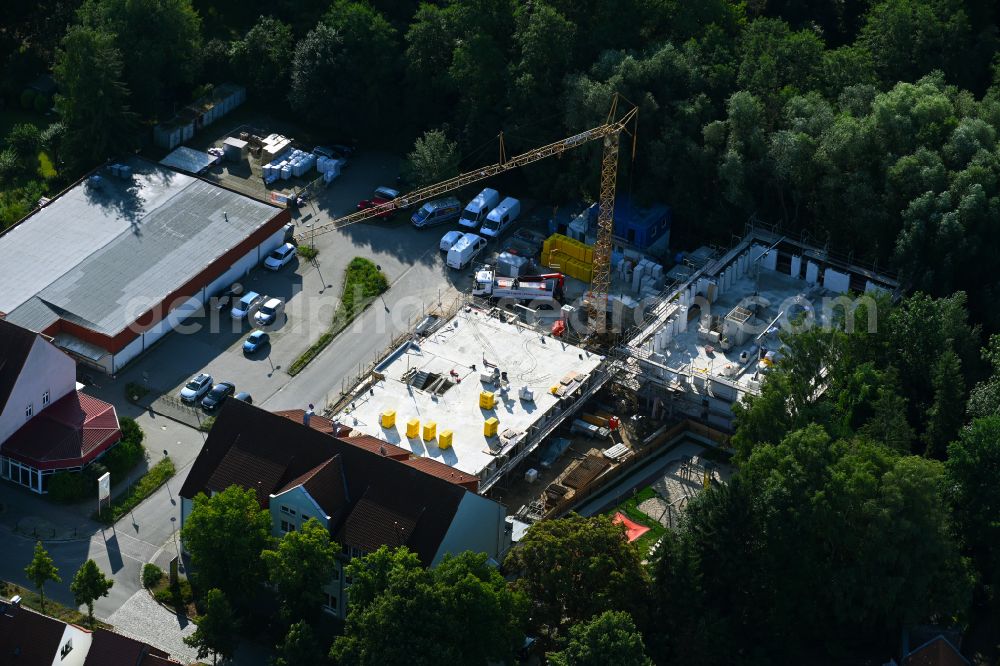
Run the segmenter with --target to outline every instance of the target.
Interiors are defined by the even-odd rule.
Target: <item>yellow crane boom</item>
[[[311,237],[336,230],[399,209],[407,208],[461,188],[465,186],[553,156],[558,156],[567,151],[600,139],[604,140],[601,174],[597,241],[594,248],[592,281],[588,304],[591,327],[595,332],[602,332],[610,280],[610,260],[613,230],[613,213],[620,134],[636,116],[638,109],[634,106],[616,120],[618,95],[613,100],[606,123],[583,132],[525,152],[507,159],[501,149],[501,161],[401,195],[393,200],[337,218],[326,223],[315,225],[308,236],[300,236],[296,239],[303,244]]]

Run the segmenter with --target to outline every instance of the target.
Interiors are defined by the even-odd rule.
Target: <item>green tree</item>
[[[12,148],[22,157],[33,157],[38,149],[40,141],[40,133],[38,128],[34,124],[28,123],[22,123],[14,126],[6,138],[5,143]]]
[[[211,654],[214,666],[220,657],[225,661],[233,656],[238,642],[237,632],[238,624],[232,609],[223,592],[218,589],[210,589],[205,598],[205,611],[200,617],[194,632],[183,639],[185,644],[197,649],[197,659],[202,659]]]
[[[9,186],[13,184],[17,179],[21,168],[21,161],[16,151],[11,146],[0,150],[0,183]]]
[[[549,664],[556,666],[604,666],[608,664],[617,664],[621,666],[652,666],[652,660],[646,655],[642,636],[628,613],[619,611],[607,611],[587,621],[571,627],[565,647],[557,652],[551,652],[546,655]]]
[[[234,41],[230,48],[230,60],[233,71],[245,82],[252,93],[263,99],[271,98],[287,88],[291,57],[294,41],[290,26],[271,16],[261,16],[251,29],[247,32],[243,39]]]
[[[950,501],[958,532],[975,563],[984,583],[992,590],[1000,579],[1000,487],[997,483],[997,476],[1000,471],[1000,416],[995,415],[974,420],[970,427],[961,432],[958,439],[948,447],[948,458],[945,464],[950,482]]]
[[[934,388],[934,398],[928,413],[928,421],[925,436],[928,456],[944,459],[948,444],[955,439],[964,421],[965,404],[964,378],[962,374],[960,361],[954,351],[945,348],[934,364],[932,370],[932,380]]]
[[[47,582],[60,583],[61,579],[58,574],[58,569],[55,565],[53,560],[43,546],[41,541],[37,541],[34,550],[33,559],[25,569],[25,575],[38,590],[40,597],[41,609],[44,614],[45,604],[44,587]]]
[[[987,347],[982,350],[983,359],[987,361],[992,368],[992,375],[976,385],[970,393],[968,404],[968,414],[972,419],[1000,414],[1000,335],[994,334],[990,339]]]
[[[194,499],[191,512],[180,534],[186,549],[190,553],[196,581],[202,589],[218,588],[226,597],[241,603],[249,597],[260,583],[265,580],[265,572],[261,559],[261,552],[271,545],[271,522],[269,512],[261,509],[253,490],[243,489],[234,485],[211,497],[199,493]]]
[[[351,561],[347,574],[352,577],[349,612],[344,634],[334,642],[329,656],[337,662],[369,666],[390,663],[426,664],[507,662],[523,637],[523,620],[527,607],[523,597],[512,590],[483,554],[464,553],[456,557],[446,557],[432,571],[415,566],[410,555],[394,556],[384,547],[375,553]],[[417,612],[435,621],[425,623],[419,632],[392,632],[400,619]],[[353,581],[368,576],[364,593],[356,596]],[[454,632],[455,626],[463,626],[463,632]],[[390,632],[394,640],[384,640]]]
[[[325,657],[314,632],[311,626],[306,621],[299,621],[290,626],[283,641],[277,648],[277,655],[272,661],[273,666],[295,666],[309,664],[323,664]]]
[[[156,116],[159,111],[169,111],[168,100],[182,98],[187,87],[194,83],[200,69],[201,21],[190,0],[85,0],[78,12],[81,23],[86,27],[112,36],[119,53],[128,55],[123,62],[123,77],[131,93],[135,110],[147,117]]]
[[[87,606],[87,611],[89,624],[92,628],[94,624],[93,609],[94,602],[99,598],[107,596],[114,584],[113,580],[107,578],[92,559],[88,559],[77,571],[70,586],[71,591],[77,604]]]
[[[405,178],[415,186],[420,187],[445,180],[458,174],[458,164],[459,160],[457,144],[448,140],[444,130],[431,130],[424,133],[422,137],[418,138],[415,142],[413,151],[408,154],[404,169]]]
[[[310,517],[299,529],[285,534],[278,543],[275,550],[263,550],[261,557],[268,572],[269,579],[276,591],[286,618],[291,620],[312,619],[321,606],[323,599],[323,586],[330,582],[336,566],[336,558],[339,548],[330,538],[329,531],[315,519]]]
[[[393,111],[394,100],[399,97],[395,82],[398,76],[397,37],[395,30],[382,16],[367,4],[345,0],[337,0],[319,24],[297,43],[291,66],[291,77],[288,98],[293,108],[314,122],[328,126],[336,123],[338,131],[352,133],[372,130]]]
[[[583,517],[573,514],[565,518],[541,521],[532,525],[517,549],[511,550],[504,567],[518,575],[515,587],[527,595],[534,605],[532,620],[535,625],[557,631],[607,610],[635,610],[644,595],[647,578],[637,547],[627,541],[622,526],[613,524],[608,516]]]
[[[122,59],[111,35],[84,27],[70,27],[64,38],[53,68],[54,77],[59,84],[60,92],[56,97],[56,107],[66,128],[66,136],[63,142],[64,158],[77,170],[104,160],[116,152],[126,150],[134,145],[134,116],[128,108],[128,90],[122,82]]]

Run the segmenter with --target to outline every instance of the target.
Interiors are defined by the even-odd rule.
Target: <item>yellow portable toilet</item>
[[[420,426],[420,420],[416,418],[412,418],[407,422],[406,435],[409,438],[413,438],[419,436]]]
[[[498,431],[499,421],[496,417],[491,417],[485,421],[484,426],[484,435],[487,437],[491,437],[496,436]]]
[[[387,429],[394,428],[395,424],[395,420],[396,414],[394,410],[388,409],[382,412],[380,421],[381,427]]]
[[[438,441],[438,447],[441,449],[446,449],[451,448],[452,444],[453,435],[453,431],[449,429],[443,431],[439,434]]]
[[[489,391],[482,391],[480,395],[479,405],[481,409],[492,410],[495,406],[495,399],[496,397],[494,393]]]
[[[432,421],[429,421],[424,424],[423,429],[423,440],[428,441],[435,439],[436,435],[436,422]]]

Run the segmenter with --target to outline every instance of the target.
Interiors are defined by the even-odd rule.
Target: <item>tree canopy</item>
[[[302,524],[300,529],[285,533],[274,550],[264,550],[261,557],[267,570],[269,580],[277,593],[283,612],[291,621],[313,618],[319,610],[323,600],[323,586],[329,582],[334,571],[339,548],[330,538],[329,531],[313,517]]]

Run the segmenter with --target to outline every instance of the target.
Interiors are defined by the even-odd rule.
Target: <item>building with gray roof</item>
[[[284,240],[283,226],[290,218],[289,212],[135,156],[119,164],[97,169],[0,236],[0,315],[23,327],[52,336],[56,344],[87,364],[112,374],[198,309],[213,295],[229,286]]]

